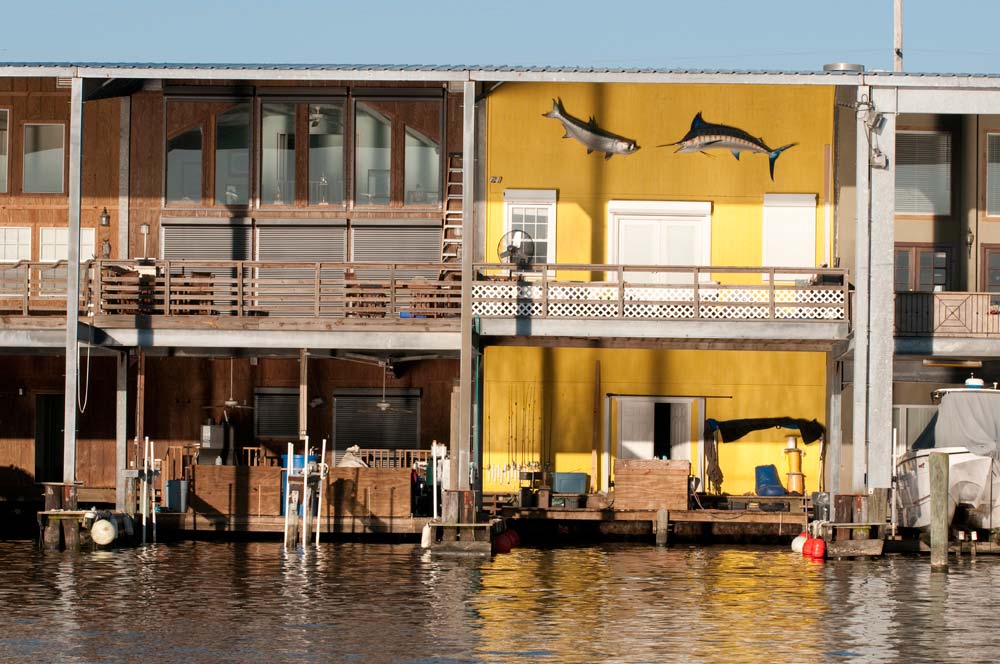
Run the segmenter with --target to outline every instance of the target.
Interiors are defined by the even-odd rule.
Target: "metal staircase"
[[[454,269],[450,267],[442,271],[441,280],[460,279],[462,254],[463,197],[464,193],[463,178],[463,157],[461,153],[450,153],[448,158],[442,240],[442,263],[449,264],[454,264]]]

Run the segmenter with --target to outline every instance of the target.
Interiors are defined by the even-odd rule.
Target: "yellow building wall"
[[[707,396],[705,413],[695,414],[693,430],[706,417],[718,420],[786,416],[825,422],[825,359],[822,353],[790,352],[601,349],[488,347],[484,358],[484,491],[514,491],[518,487],[516,474],[501,475],[504,468],[526,466],[534,462],[549,464],[554,471],[592,473],[595,413],[595,363],[600,362],[600,394],[679,396]],[[796,432],[786,429],[773,429],[751,433],[735,443],[719,443],[719,463],[724,475],[723,490],[736,495],[754,491],[754,466],[774,463],[785,485],[785,436]],[[807,491],[817,490],[819,474],[819,444],[804,446],[803,469]],[[700,449],[694,445],[691,455],[697,460]],[[612,452],[617,432],[612,430]],[[600,436],[597,449],[604,449]]]
[[[811,193],[817,195],[815,265],[822,264],[830,238],[826,231],[832,163],[834,88],[822,86],[791,86],[515,83],[502,85],[487,98],[487,180],[486,259],[497,261],[496,246],[504,230],[503,192],[507,189],[553,189],[557,191],[556,262],[561,263],[607,263],[607,205],[610,200],[708,201],[712,203],[711,258],[715,266],[756,266],[762,263],[762,202],[765,193]],[[671,396],[709,396],[705,412],[693,414],[692,441],[703,418],[725,419],[786,416],[825,421],[825,359],[822,353],[747,351],[679,351],[511,348],[487,348],[484,371],[484,490],[513,492],[519,483],[510,468],[535,462],[554,464],[555,471],[591,473],[595,415],[595,362],[601,362],[601,393]],[[787,466],[783,451],[786,429],[758,432],[719,448],[719,462],[725,476],[723,491],[738,494],[754,491],[754,466],[774,463],[784,483]],[[727,152],[683,154],[659,145],[681,140],[699,111],[706,122],[736,126],[774,148],[796,142],[776,160],[774,181],[770,179],[766,155],[744,153],[739,161]],[[552,99],[560,97],[568,113],[584,121],[593,115],[601,128],[637,141],[641,148],[634,154],[606,159],[572,139],[562,139],[564,131],[559,121],[541,116],[552,109]],[[818,489],[819,445],[810,445],[803,460],[807,492]],[[741,279],[760,279],[756,272]]]
[[[833,141],[834,88],[823,86],[669,85],[637,84],[504,84],[487,98],[487,218],[485,246],[487,260],[497,260],[496,246],[504,230],[503,193],[505,189],[557,189],[556,261],[562,263],[607,262],[607,201],[616,200],[712,201],[712,264],[723,266],[755,266],[761,264],[762,206],[764,193],[816,193],[816,265],[822,264],[825,254],[825,197],[832,171],[828,149]],[[734,126],[763,139],[770,148],[798,143],[780,155],[775,164],[775,181],[770,179],[766,155],[745,153],[737,161],[729,152],[715,151],[705,154],[675,153],[675,147],[655,147],[681,140],[699,111],[707,122]],[[637,141],[641,149],[631,155],[616,155],[607,161],[600,153],[586,154],[586,148],[574,139],[564,139],[561,122],[541,115],[551,110],[553,98],[561,98],[568,113],[585,121],[593,114],[601,128]]]

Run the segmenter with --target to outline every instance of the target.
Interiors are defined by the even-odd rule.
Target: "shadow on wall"
[[[13,487],[34,486],[35,482],[33,475],[20,468],[11,465],[0,467],[0,487]],[[42,492],[39,491],[39,497]]]

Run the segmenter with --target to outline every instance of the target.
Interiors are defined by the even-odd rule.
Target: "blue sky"
[[[826,62],[845,61],[863,63],[870,69],[891,69],[892,0],[577,0],[570,2],[551,0],[427,0],[279,1],[167,0],[76,0],[10,0],[3,13],[6,28],[0,38],[0,60],[10,62],[195,62],[460,65],[479,64],[550,65],[711,69],[715,68],[817,70]],[[1000,3],[996,0],[904,0],[904,69],[913,72],[1000,73],[1000,43],[994,37],[1000,21]]]

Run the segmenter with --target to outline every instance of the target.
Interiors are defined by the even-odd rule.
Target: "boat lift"
[[[305,435],[301,467],[296,468],[293,442],[288,443],[287,453],[288,465],[284,480],[284,545],[287,550],[297,547],[300,542],[304,546],[313,541],[319,545],[324,500],[323,491],[325,480],[329,474],[329,465],[325,462],[327,439],[323,439],[318,461],[309,461],[309,436]]]

